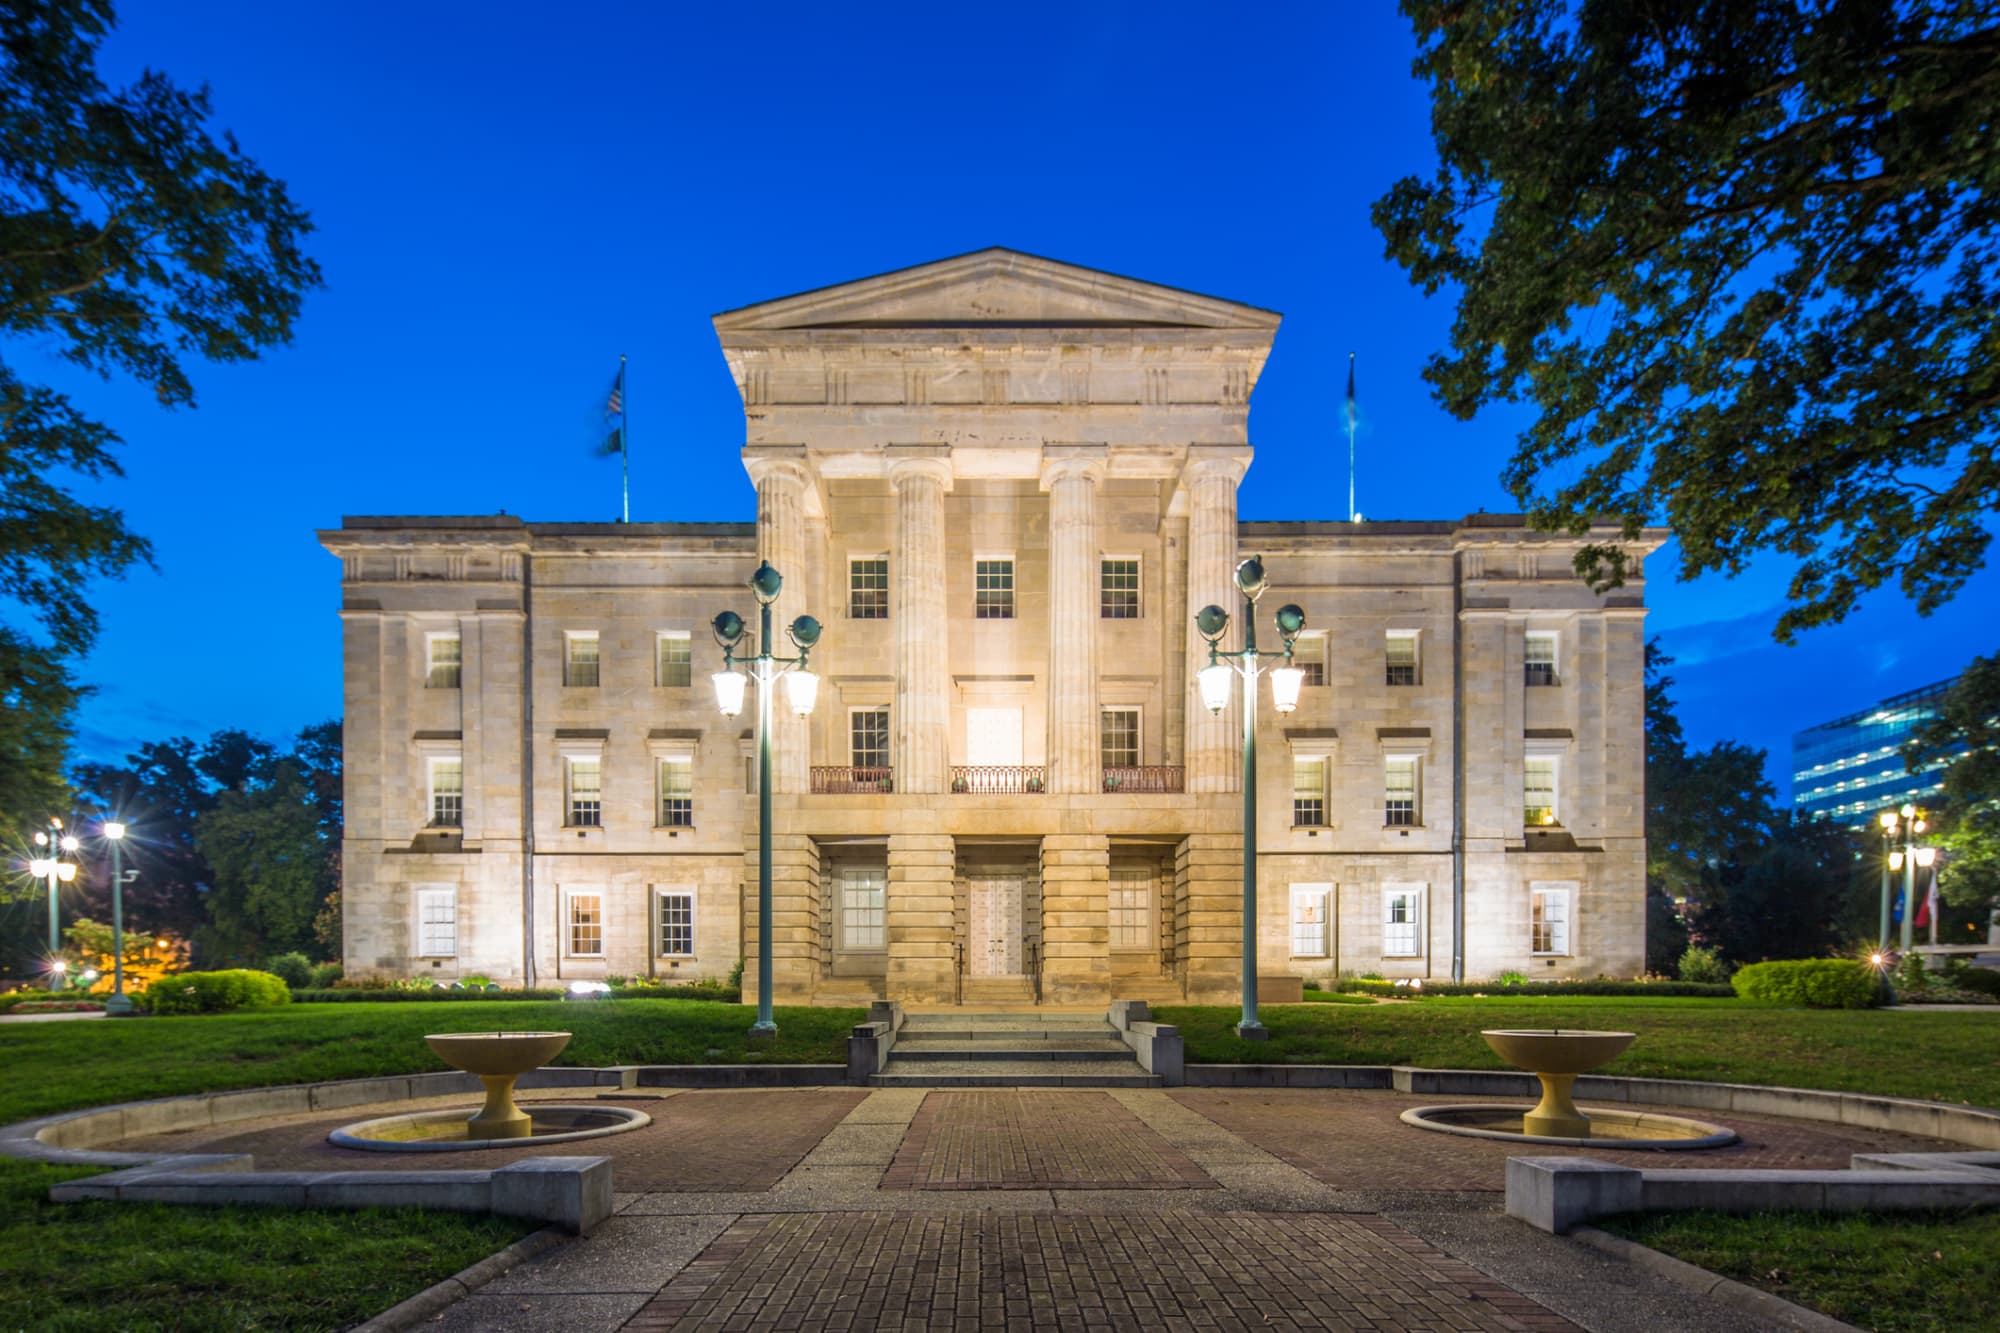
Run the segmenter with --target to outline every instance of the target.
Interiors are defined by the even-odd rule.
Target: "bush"
[[[1811,959],[1762,962],[1745,966],[1733,974],[1732,985],[1741,998],[1759,1002],[1817,1008],[1862,1009],[1879,1003],[1881,989],[1876,971],[1864,962],[1846,959]]]
[[[1413,998],[1440,996],[1533,996],[1735,998],[1736,992],[1728,985],[1664,981],[1633,981],[1599,980],[1527,982],[1519,984],[1423,981],[1420,990],[1412,985],[1398,986],[1394,982],[1364,978],[1339,980],[1332,988],[1340,992]]]
[[[233,969],[210,972],[192,972],[164,978],[154,982],[142,995],[143,1007],[157,1015],[169,1015],[226,1012],[241,1009],[277,1007],[291,1002],[291,992],[283,980],[268,972],[243,969]]]
[[[1973,967],[1969,967],[1955,979],[1955,984],[1962,989],[2000,998],[2000,969]]]
[[[1932,988],[1934,981],[1921,954],[1912,950],[1905,953],[1897,964],[1893,976],[1893,987],[1899,993],[1909,993],[1920,995]]]
[[[290,952],[272,957],[266,961],[266,970],[280,979],[291,989],[302,989],[312,984],[313,964],[303,953]]]
[[[343,965],[337,961],[313,965],[308,983],[311,988],[320,989],[329,988],[341,980],[343,973]]]
[[[560,989],[546,988],[499,990],[441,988],[433,986],[415,989],[400,986],[392,988],[344,984],[331,988],[302,990],[293,993],[291,999],[297,1003],[314,1004],[337,1003],[419,1003],[497,1001],[553,1001],[563,999],[566,992]]]
[[[1706,984],[1724,984],[1730,981],[1730,969],[1715,949],[1690,944],[1680,957],[1677,969],[1679,979],[1684,982]]]

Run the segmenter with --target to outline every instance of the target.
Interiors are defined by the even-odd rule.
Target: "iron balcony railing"
[[[1108,793],[1133,794],[1180,794],[1184,792],[1185,768],[1178,765],[1106,767],[1103,771],[1103,790]]]
[[[1046,771],[1041,766],[968,765],[951,767],[950,791],[955,794],[991,795],[996,794],[1039,794],[1045,791]]]
[[[810,791],[816,794],[850,794],[887,793],[893,791],[893,770],[889,767],[839,766],[813,766],[810,770]]]

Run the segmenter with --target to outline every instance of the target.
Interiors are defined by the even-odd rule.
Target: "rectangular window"
[[[857,709],[850,714],[850,744],[851,764],[858,768],[890,768],[890,743],[889,710],[885,708],[871,709]]]
[[[1418,639],[1415,631],[1392,631],[1387,632],[1385,643],[1386,669],[1386,684],[1390,686],[1414,686],[1419,683]]]
[[[1121,950],[1149,950],[1156,946],[1152,915],[1154,876],[1151,870],[1142,866],[1113,866],[1109,897],[1110,948]]]
[[[660,827],[692,827],[692,756],[662,756],[658,761],[659,810],[658,823]]]
[[[975,563],[975,619],[1011,619],[1015,617],[1014,562],[1011,557],[978,559]]]
[[[1322,632],[1302,633],[1294,642],[1292,665],[1303,672],[1302,685],[1310,687],[1324,687],[1327,683],[1326,637]]]
[[[565,636],[564,685],[571,687],[595,688],[599,685],[600,671],[600,655],[599,634],[594,631],[582,632],[567,632]]]
[[[568,890],[565,895],[566,953],[574,957],[600,957],[603,953],[603,899],[600,891]]]
[[[566,760],[567,774],[567,825],[575,827],[599,827],[602,822],[601,760],[596,757],[571,757]]]
[[[679,891],[658,891],[655,901],[656,957],[688,957],[694,955],[694,898],[692,893]]]
[[[1139,766],[1140,736],[1140,715],[1137,709],[1118,708],[1100,710],[1101,766],[1106,769],[1134,768]]]
[[[1419,789],[1419,759],[1415,756],[1391,756],[1384,759],[1384,779],[1385,825],[1395,827],[1417,826],[1420,822]]]
[[[462,676],[462,638],[457,633],[436,633],[426,635],[427,688],[446,689],[460,689]]]
[[[435,757],[429,760],[429,825],[440,828],[457,828],[463,825],[463,766],[461,757]]]
[[[842,947],[847,950],[881,950],[885,948],[886,932],[885,896],[886,868],[877,866],[848,866],[842,870],[840,890],[841,928]]]
[[[1322,958],[1328,955],[1327,911],[1330,886],[1325,884],[1293,884],[1291,890],[1291,953],[1293,957]]]
[[[1117,558],[1105,558],[1101,562],[1100,614],[1103,619],[1134,619],[1140,616],[1139,560],[1135,559]]]
[[[887,557],[870,557],[850,560],[850,579],[848,615],[852,619],[886,619],[889,614],[889,585],[888,562]]]
[[[1525,683],[1529,686],[1554,686],[1559,684],[1557,654],[1557,634],[1553,632],[1530,632],[1526,634],[1524,655]]]
[[[1524,760],[1524,823],[1529,826],[1551,826],[1558,823],[1558,774],[1559,762],[1556,756],[1530,755]]]
[[[656,638],[656,685],[663,687],[690,687],[692,680],[691,635],[684,631],[663,631]]]
[[[1299,827],[1320,827],[1326,825],[1326,803],[1327,763],[1324,757],[1312,757],[1294,759],[1293,825]]]
[[[1382,954],[1388,957],[1407,957],[1420,955],[1422,892],[1419,888],[1407,887],[1388,887],[1384,892]]]
[[[416,893],[418,955],[425,957],[456,957],[456,889],[447,888],[419,888]]]
[[[1571,885],[1535,884],[1531,886],[1531,949],[1534,954],[1563,955],[1571,954],[1570,920]]]

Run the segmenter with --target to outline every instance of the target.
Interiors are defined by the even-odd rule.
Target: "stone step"
[[[1039,1087],[1146,1088],[1163,1086],[1159,1076],[1145,1073],[1133,1060],[1094,1060],[1070,1062],[1026,1061],[962,1062],[927,1062],[904,1066],[893,1054],[887,1070],[870,1078],[870,1086],[951,1088],[972,1087]]]
[[[1098,1044],[1084,1046],[1050,1043],[1039,1047],[1017,1042],[985,1043],[953,1043],[935,1046],[914,1045],[907,1041],[898,1041],[891,1055],[891,1067],[906,1062],[1064,1062],[1117,1060],[1130,1057],[1129,1050],[1120,1043]]]
[[[1088,1029],[1050,1029],[1018,1027],[912,1029],[906,1024],[898,1037],[898,1044],[915,1043],[920,1045],[993,1043],[997,1042],[1055,1044],[1108,1042],[1118,1046],[1123,1044],[1114,1031],[1104,1026]]]

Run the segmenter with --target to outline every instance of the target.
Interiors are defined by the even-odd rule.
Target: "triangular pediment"
[[[1262,309],[1001,248],[994,248],[740,308],[714,317],[718,332],[842,329],[1045,327],[1080,328],[1276,329],[1280,316]]]

